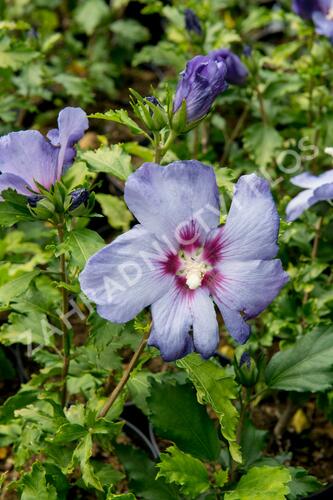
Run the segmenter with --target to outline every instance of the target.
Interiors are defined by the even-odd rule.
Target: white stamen
[[[186,255],[182,252],[180,256],[182,261],[183,265],[178,274],[184,276],[185,276],[187,285],[189,289],[194,290],[200,287],[203,279],[207,271],[211,269],[210,265],[202,261],[201,258],[200,252],[196,251],[194,255],[190,256]]]

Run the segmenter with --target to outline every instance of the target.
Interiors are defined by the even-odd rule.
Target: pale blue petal
[[[219,220],[219,197],[214,170],[210,167],[192,159],[191,161],[177,161],[164,167],[151,163],[146,163],[128,178],[125,187],[125,199],[129,208],[142,225],[165,241],[168,241],[177,247],[179,231],[185,224],[193,220],[197,222],[200,234],[204,237],[210,229],[217,227]]]
[[[226,223],[223,227],[211,232],[207,242],[218,239],[221,249],[223,259],[239,260],[268,259],[273,258],[277,254],[278,248],[277,241],[280,221],[268,182],[254,174],[241,176],[237,183]]]
[[[7,173],[5,173],[0,175],[0,193],[5,190],[8,189],[12,189],[16,191],[18,193],[24,195],[28,195],[28,196],[32,194],[28,189],[28,184],[25,180],[20,177],[13,174]]]
[[[166,249],[156,238],[141,226],[137,225],[132,229],[119,237],[113,242],[102,249],[89,259],[79,278],[82,290],[90,300],[98,304],[98,312],[105,318],[115,322],[126,322],[133,318],[144,308],[160,298],[172,285],[174,278],[171,274],[167,274],[161,265],[161,261],[165,260]]]
[[[35,188],[34,179],[48,189],[57,179],[56,174],[58,151],[37,131],[30,130],[30,131],[13,132],[0,138],[0,171],[3,173],[10,173],[22,178],[33,188]]]

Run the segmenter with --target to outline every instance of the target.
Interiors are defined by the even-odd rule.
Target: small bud
[[[167,115],[165,110],[158,100],[155,96],[148,96],[144,98],[144,102],[147,103],[147,107],[149,108],[149,112],[151,119],[149,122],[146,119],[146,126],[152,131],[160,131],[166,126],[167,122]]]
[[[239,383],[246,387],[251,387],[255,385],[258,379],[258,370],[255,361],[250,356],[247,352],[244,352],[241,357],[238,364],[236,360],[235,364],[236,378]]]
[[[197,36],[202,36],[203,32],[201,24],[199,19],[195,12],[191,9],[185,9],[185,27],[188,32],[194,32]]]
[[[80,188],[70,193],[71,199],[71,203],[69,207],[70,211],[74,210],[83,204],[85,206],[86,206],[89,196],[89,191],[83,188]]]
[[[27,198],[28,205],[33,208],[35,208],[36,207],[38,202],[43,198],[41,195],[32,195]]]

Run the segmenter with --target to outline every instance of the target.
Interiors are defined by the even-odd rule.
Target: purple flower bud
[[[219,61],[224,61],[227,67],[226,81],[231,84],[240,85],[244,83],[248,75],[248,71],[244,64],[241,61],[238,56],[231,51],[227,49],[218,49],[220,50],[213,51],[209,54]]]
[[[320,11],[321,10],[320,5],[320,1],[318,0],[293,0],[292,4],[292,8],[295,13],[301,17],[305,19],[310,19],[312,18],[312,14],[316,11]]]
[[[144,98],[144,100],[149,102],[156,106],[159,106],[161,109],[162,107],[158,99],[154,96],[148,96]],[[150,115],[153,116],[153,111],[150,107],[149,109]]]
[[[185,27],[188,32],[193,32],[201,37],[203,33],[202,27],[200,21],[198,17],[192,9],[185,9]]]
[[[243,53],[246,57],[250,57],[252,54],[252,47],[249,45],[244,45],[243,49]]]
[[[239,365],[241,368],[243,364],[246,364],[249,369],[251,365],[251,359],[249,353],[245,351],[241,356],[239,364]]]
[[[36,207],[38,202],[43,198],[41,195],[32,195],[27,198],[28,205],[33,208],[35,208]]]
[[[89,197],[89,191],[83,188],[79,188],[81,189],[74,190],[71,194],[71,199],[72,201],[70,206],[70,210],[73,210],[77,208],[82,204],[86,205],[87,201]]]
[[[221,93],[226,90],[227,86],[226,79],[227,67],[225,63],[221,58],[217,58],[213,55],[208,55],[204,56],[196,56],[188,62],[185,69],[181,74],[181,78],[178,84],[174,99],[173,108],[174,113],[180,109],[184,100],[186,101],[187,122],[190,123],[198,120],[205,116],[209,111],[216,97]]]

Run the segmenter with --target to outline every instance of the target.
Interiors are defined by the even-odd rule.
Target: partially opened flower
[[[97,311],[103,317],[115,322],[125,322],[131,320],[146,306],[151,305],[152,323],[149,344],[159,348],[164,360],[175,360],[195,350],[208,359],[215,351],[219,341],[219,331],[213,301],[217,304],[228,330],[237,341],[243,343],[248,339],[250,328],[246,321],[260,313],[274,299],[288,279],[288,275],[283,271],[280,260],[274,259],[278,250],[277,241],[279,218],[267,182],[253,174],[244,176],[238,181],[226,225],[218,227],[220,215],[218,190],[213,169],[196,161],[177,161],[165,167],[150,163],[146,163],[128,178],[125,187],[125,201],[140,223],[90,258],[80,276],[81,287],[85,294],[97,304]]]
[[[74,144],[80,140],[88,126],[88,120],[85,112],[80,108],[67,107],[60,112],[58,118],[58,129],[51,130],[47,136],[49,141],[38,131],[33,130],[14,132],[0,138],[0,193],[5,190],[11,188],[24,195],[31,196],[32,192],[40,192],[37,184],[41,184],[44,188],[49,189],[56,181],[60,179],[64,171],[72,164],[75,154]]]
[[[333,169],[318,176],[315,176],[309,173],[304,173],[292,178],[291,182],[295,185],[306,189],[299,193],[288,205],[286,209],[287,219],[289,221],[293,221],[302,215],[305,210],[317,203],[321,201],[327,201],[333,199]]]
[[[173,111],[177,113],[185,100],[186,106],[186,116],[188,124],[194,122],[204,117],[209,111],[214,101],[219,94],[226,90],[227,86],[226,79],[227,67],[224,61],[220,58],[208,55],[204,56],[196,56],[187,63],[185,70],[181,73],[181,77],[175,95],[173,105]]]
[[[239,85],[243,84],[246,80],[248,75],[248,71],[246,67],[242,62],[238,56],[231,51],[227,49],[221,49],[210,52],[209,55],[214,57],[218,61],[224,61],[227,67],[226,80],[229,84]]]
[[[317,33],[327,37],[333,44],[333,5],[332,0],[293,0],[293,10],[299,15],[305,19],[311,19],[315,26]]]

